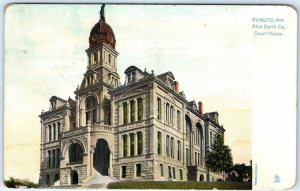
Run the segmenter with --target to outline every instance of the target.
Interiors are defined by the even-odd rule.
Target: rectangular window
[[[127,143],[128,145],[127,140],[127,135],[123,135],[123,156],[126,157],[127,155],[127,148],[128,146]]]
[[[210,132],[210,145],[211,147],[213,142],[211,141],[213,141],[212,138],[212,132]]]
[[[132,124],[135,120],[135,104],[134,100],[131,100],[130,103],[130,121]]]
[[[173,169],[173,179],[176,179],[176,174],[175,167],[171,168]]]
[[[179,141],[177,141],[177,160],[180,161],[181,161],[181,142]]]
[[[138,155],[144,154],[143,153],[143,137],[142,132],[137,132],[138,140],[138,146],[137,144],[138,148]]]
[[[55,182],[59,180],[60,178],[59,179],[59,174],[55,174],[54,180]]]
[[[126,178],[126,166],[121,166],[121,178]]]
[[[217,137],[215,133],[214,136],[214,144],[216,144]]]
[[[200,165],[200,159],[201,161],[200,157],[200,153],[198,153],[198,165]]]
[[[177,110],[177,129],[180,130],[181,123],[181,119],[180,121],[181,118],[181,115],[179,110]]]
[[[92,122],[92,124],[95,124],[97,120],[97,110],[93,110],[92,113],[93,117]]]
[[[53,139],[55,142],[56,138],[56,126],[54,122],[53,127]]]
[[[171,180],[172,176],[172,171],[171,166],[168,166],[169,177]]]
[[[55,167],[58,168],[60,167],[60,150],[58,147],[56,150],[56,162]]]
[[[165,177],[164,176],[163,164],[160,164],[160,167],[161,177]]]
[[[189,165],[189,150],[190,149],[186,148],[186,163],[188,167]]]
[[[47,126],[49,127],[49,142],[52,141],[52,129],[51,125]]]
[[[48,150],[48,168],[51,168],[51,152],[52,151]]]
[[[170,156],[170,149],[169,151],[170,147],[170,138],[167,134],[166,141],[166,153],[169,158]]]
[[[140,177],[141,175],[141,164],[136,164],[136,177]]]
[[[198,154],[197,156],[197,152],[195,152],[195,158],[194,156],[195,162],[196,167],[198,165],[197,162],[198,161],[197,158]]]
[[[90,112],[86,112],[86,124],[87,126],[90,120]]]
[[[180,174],[180,180],[183,180],[183,176],[182,169],[179,170]]]
[[[143,102],[142,98],[138,98],[138,120],[143,120]]]
[[[174,139],[175,138],[171,137],[170,150],[171,159],[172,158],[174,158]]]
[[[55,162],[56,158],[56,153],[55,149],[53,150],[52,151],[52,160],[51,167],[54,168],[55,166],[56,160]]]
[[[50,179],[49,175],[46,175],[46,185],[49,185],[50,183]]]
[[[157,152],[160,156],[162,153],[162,136],[161,132],[158,131],[157,134]]]
[[[123,124],[127,124],[128,122],[128,109],[126,101],[124,104],[123,102]]]
[[[173,127],[174,122],[173,119],[173,111],[174,109],[172,105],[170,108],[170,122]]]
[[[157,119],[160,120],[161,120],[161,99],[159,98],[157,98]]]
[[[165,120],[166,118],[165,122],[168,123],[169,123],[169,105],[167,102],[166,107],[165,117],[166,115]]]
[[[134,156],[134,151],[135,147],[134,149],[135,145],[134,143],[135,143],[134,137],[134,133],[130,133],[130,156]]]
[[[58,139],[60,139],[60,122],[57,123],[58,127]]]

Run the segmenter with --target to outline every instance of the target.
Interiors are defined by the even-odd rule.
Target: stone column
[[[79,101],[78,96],[75,96],[76,100],[76,128],[79,127]]]
[[[115,126],[116,125],[114,121],[115,111],[114,113],[115,109],[114,99],[112,95],[111,102],[111,109],[110,114],[111,112],[110,119],[109,118],[111,126]]]
[[[111,150],[110,152],[110,160],[109,167],[108,176],[113,176],[113,169],[112,165],[113,161],[113,154]]]
[[[134,148],[135,146],[134,151],[135,155],[138,155],[138,139],[136,131],[134,134],[134,138],[135,142],[134,143]]]
[[[56,135],[55,140],[58,140],[59,136],[58,137],[59,132],[58,127],[59,129],[57,121],[55,124],[56,130]]]
[[[44,148],[43,147],[45,141],[46,143],[46,137],[48,136],[45,136],[45,140],[43,140],[43,133],[47,133],[46,132],[47,127],[46,129],[44,125],[43,126],[43,121],[41,118],[40,122],[41,126],[41,138],[40,151],[41,149],[40,154],[40,169],[43,169],[43,164],[42,166],[45,157],[43,156],[44,152]]]
[[[146,109],[147,107],[146,106],[145,97],[142,98],[143,108],[143,117],[142,117],[145,121],[146,117]],[[152,105],[151,103],[150,105]]]
[[[104,113],[103,104],[99,104],[99,106],[98,106],[100,113],[99,111],[100,115],[99,118],[100,120],[99,119],[100,125],[104,125],[104,116],[105,118]],[[102,102],[101,100],[100,102]]]
[[[92,145],[90,148],[91,148],[90,151],[90,174],[89,172],[90,176],[93,176],[94,174],[94,169],[93,162],[94,156],[93,158],[95,150],[95,149]]]
[[[150,118],[154,117],[154,93],[153,88],[154,90],[154,86],[152,83],[152,87],[151,85],[149,93],[150,97],[149,104],[150,116],[149,116]],[[145,109],[146,108],[145,101],[144,97],[143,99],[143,104]],[[145,119],[145,116],[144,117]]]
[[[70,111],[68,110],[67,109],[66,114],[64,118],[65,126],[65,131],[69,131],[70,129],[70,117],[69,119]],[[56,126],[58,126],[57,123]]]

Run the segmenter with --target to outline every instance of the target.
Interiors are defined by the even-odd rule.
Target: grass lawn
[[[252,183],[238,182],[204,182],[182,181],[125,181],[123,182],[119,182],[109,183],[107,187],[109,189],[213,189],[213,188],[225,190],[230,190],[234,189],[243,190],[251,190],[252,188]]]

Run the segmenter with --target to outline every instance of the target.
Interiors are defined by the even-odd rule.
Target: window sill
[[[76,162],[71,162],[67,163],[67,165],[71,165],[82,164],[83,162],[84,161],[80,161]]]

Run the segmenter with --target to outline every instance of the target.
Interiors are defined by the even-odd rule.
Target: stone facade
[[[117,69],[117,59],[118,53],[115,49],[116,42],[114,33],[111,28],[106,22],[103,15],[99,21],[92,29],[89,38],[90,47],[86,50],[88,58],[88,65],[81,84],[75,91],[76,100],[69,99],[65,100],[55,96],[50,98],[50,110],[40,114],[41,122],[41,146],[40,185],[49,185],[58,184],[62,185],[77,184],[82,184],[94,176],[95,172],[121,180],[133,180],[184,181],[188,180],[197,181],[212,181],[222,177],[218,174],[209,173],[205,167],[205,156],[216,139],[224,134],[225,130],[223,126],[219,125],[217,112],[203,114],[202,102],[188,101],[183,92],[179,92],[179,85],[171,71],[156,76],[153,71],[149,73],[134,66],[129,66],[125,72],[126,77],[125,84],[121,85]]]

